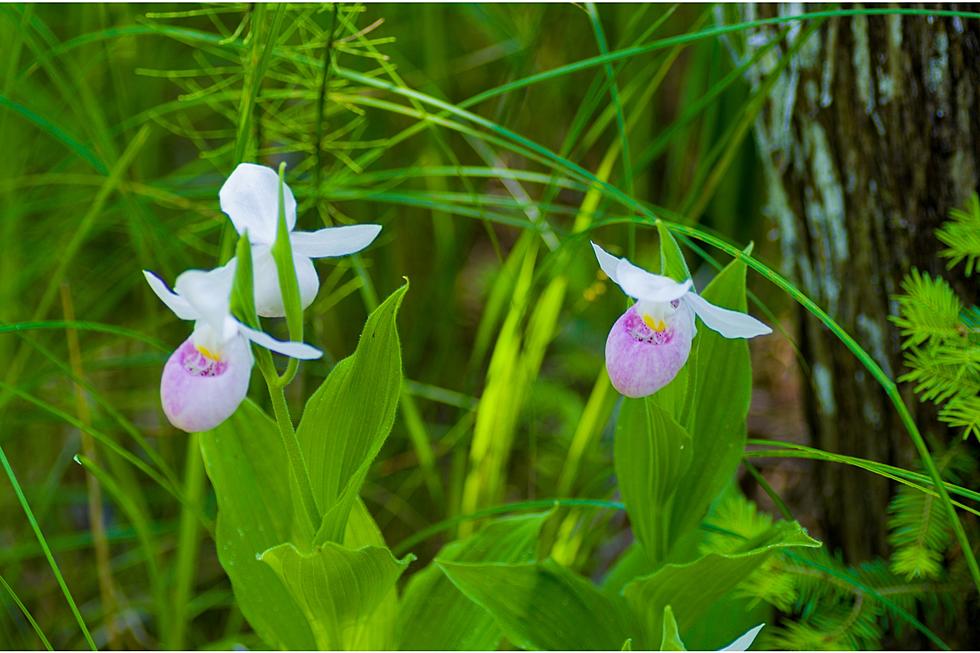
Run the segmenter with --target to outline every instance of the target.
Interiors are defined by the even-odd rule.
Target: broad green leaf
[[[202,455],[217,498],[216,548],[219,560],[230,578],[238,606],[257,634],[271,647],[278,649],[310,649],[316,647],[313,635],[301,611],[272,570],[256,558],[262,552],[288,540],[291,536],[293,508],[289,488],[289,470],[285,452],[276,424],[251,400],[246,400],[230,418],[216,429],[200,436]]]
[[[290,543],[280,544],[262,553],[260,557],[284,584],[293,600],[305,616],[313,633],[317,648],[329,650],[346,650],[365,639],[371,626],[373,614],[394,589],[396,581],[414,556],[398,561],[386,547],[370,546],[355,549],[327,541],[310,552],[302,552]]]
[[[441,561],[437,563],[462,593],[492,614],[509,640],[524,649],[559,650],[617,650],[629,636],[628,617],[622,598],[605,596],[590,582],[551,560],[534,564],[478,564]]]
[[[350,639],[349,646],[350,650],[392,650],[396,648],[395,630],[399,607],[397,589],[393,586],[366,621],[363,628]],[[344,545],[350,548],[357,549],[367,546],[386,547],[382,533],[362,501],[358,498],[355,502],[348,518],[344,540]]]
[[[691,437],[668,414],[649,398],[633,399],[626,398],[623,403],[616,426],[614,446],[614,459],[619,488],[633,527],[634,534],[639,539],[650,558],[656,564],[664,559],[674,538],[670,530],[671,518],[677,484],[691,464]]]
[[[673,614],[671,605],[664,606],[663,617],[663,630],[659,651],[686,651],[687,649],[680,637],[678,626]]]
[[[434,562],[411,578],[403,596],[398,618],[399,628],[399,648],[403,650],[495,650],[498,646],[502,633],[493,616],[483,608],[465,597]],[[548,512],[496,519],[466,539],[448,544],[436,558],[442,561],[476,563],[484,562],[513,563],[533,562],[541,527],[552,513]]]
[[[354,354],[338,363],[307,403],[297,434],[303,452],[317,504],[325,516],[315,539],[316,544],[340,540],[349,513],[371,464],[391,430],[396,413],[402,380],[400,344],[396,324],[397,311],[408,287],[407,283],[396,291],[369,316]]]
[[[819,547],[819,542],[810,538],[797,522],[778,522],[764,534],[747,541],[739,550],[730,554],[709,554],[687,564],[667,564],[652,574],[640,578],[625,586],[623,594],[635,617],[642,626],[644,647],[651,647],[663,637],[664,608],[669,604],[676,612],[678,630],[682,633],[699,619],[713,603],[725,595],[750,574],[775,550],[792,547]]]
[[[696,340],[697,356],[689,365],[693,365],[692,404],[686,426],[692,438],[693,452],[692,463],[678,485],[671,530],[676,538],[700,522],[711,503],[729,481],[737,469],[745,446],[747,417],[751,392],[751,367],[747,342],[743,339],[727,339],[699,323]],[[723,269],[705,289],[702,296],[716,305],[742,311],[746,310],[745,279],[745,264],[736,259]]]

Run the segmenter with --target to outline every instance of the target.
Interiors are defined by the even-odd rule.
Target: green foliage
[[[469,537],[449,543],[439,554],[435,562],[413,576],[405,590],[399,615],[399,648],[406,650],[495,650],[499,644],[502,633],[492,614],[476,603],[468,601],[441,569],[440,562],[485,563],[525,563],[534,561],[540,530],[552,512],[524,516],[506,517],[494,520]]]
[[[323,517],[316,533],[316,542],[338,541],[344,530],[348,512],[356,499],[369,468],[392,428],[402,383],[401,350],[395,319],[402,300],[408,288],[407,284],[396,291],[369,316],[354,354],[338,363],[317,391],[309,399],[296,434],[307,466],[315,499]]]
[[[948,247],[941,251],[941,255],[949,259],[947,266],[950,270],[960,263],[965,261],[965,271],[968,276],[972,276],[977,260],[980,256],[980,197],[974,192],[971,196],[968,205],[965,209],[954,208],[950,213],[950,220],[943,225],[936,233],[937,238]]]
[[[538,642],[630,649],[656,645],[609,617],[599,642],[557,640],[500,605],[488,610],[497,598],[467,566],[508,566],[518,598],[536,606],[529,577],[551,596],[573,596],[582,628],[597,616],[584,606],[619,604],[624,584],[660,572],[640,545],[627,546],[628,528],[615,503],[615,468],[639,540],[669,539],[673,565],[732,555],[739,547],[707,527],[723,524],[749,541],[774,527],[752,504],[735,506],[720,497],[742,455],[751,376],[744,342],[713,345],[702,327],[687,367],[651,402],[692,439],[691,462],[673,492],[670,524],[650,517],[644,491],[663,499],[663,478],[642,478],[613,452],[608,421],[616,399],[601,368],[601,341],[621,306],[580,251],[590,229],[643,253],[656,249],[655,216],[733,256],[726,239],[766,241],[749,129],[764,104],[741,80],[765,67],[769,88],[795,60],[778,49],[788,31],[801,48],[816,20],[777,23],[771,45],[733,65],[723,53],[729,39],[754,34],[761,25],[718,25],[713,8],[680,6],[490,6],[221,5],[155,10],[132,5],[58,7],[11,5],[0,8],[0,139],[9,151],[0,164],[0,343],[0,439],[35,511],[27,521],[14,497],[0,493],[3,532],[0,642],[14,646],[84,647],[87,621],[100,648],[313,648],[317,646],[483,648]],[[186,332],[142,287],[137,267],[158,270],[171,281],[181,269],[210,266],[235,252],[233,233],[214,196],[224,177],[239,160],[288,164],[302,229],[364,221],[384,223],[383,245],[369,255],[319,262],[323,290],[305,315],[306,339],[327,352],[323,361],[305,363],[275,409],[296,408],[318,386],[299,427],[300,452],[324,523],[308,525],[295,472],[266,397],[257,391],[228,423],[199,439],[211,486],[193,473],[196,453],[175,437],[157,410],[159,367]],[[816,568],[775,552],[697,619],[678,610],[677,642],[721,644],[738,633],[716,611],[742,612],[747,601],[796,610],[816,645],[878,642],[863,633],[866,611],[881,599],[863,597],[857,622],[847,620],[861,591],[840,578],[854,570],[819,557],[822,592],[802,584]],[[596,498],[603,508],[562,507],[551,522],[541,515],[496,520],[442,548],[422,537],[432,525],[474,524],[470,512],[528,496]],[[414,281],[397,348],[365,357],[360,325],[404,274]],[[689,268],[663,221],[657,222],[663,271],[678,278],[700,277],[714,262],[710,251]],[[719,303],[744,308],[744,265],[738,261],[708,287]],[[438,562],[408,572],[404,599],[392,586],[403,565],[385,550],[385,537]],[[953,395],[942,413],[958,428],[975,429],[976,400]],[[240,247],[235,315],[254,324],[244,253]],[[79,431],[96,438],[98,458],[73,467]],[[64,353],[66,332],[78,334],[82,347],[77,367]],[[61,283],[82,322],[61,314],[56,303]],[[801,293],[756,260],[754,266],[798,300]],[[124,508],[105,512],[105,532],[89,508],[105,500]],[[279,337],[299,328],[294,309],[288,324],[265,323]],[[456,566],[470,593],[458,589],[439,565]],[[930,375],[957,374],[958,351]],[[372,582],[355,588],[347,571],[356,567]],[[908,623],[879,605],[877,622]],[[544,614],[559,624],[568,618],[548,602]],[[358,344],[356,359],[334,360]]]
[[[920,579],[939,580],[946,575],[944,560],[953,539],[948,517],[939,504],[936,497],[903,485],[899,487],[889,506],[889,541],[893,548],[890,564],[892,571],[910,581]],[[959,482],[974,466],[973,458],[960,448],[952,447],[936,459],[945,479],[951,482]]]
[[[899,328],[904,339],[903,348],[915,347],[927,343],[931,344],[962,336],[963,327],[960,317],[962,306],[952,289],[944,280],[930,277],[913,268],[902,284],[904,294],[898,296],[899,314],[892,320]]]
[[[524,649],[537,650],[618,650],[629,635],[628,615],[622,598],[604,595],[589,581],[551,560],[537,563],[522,564],[439,562],[439,566],[461,592],[493,615],[509,640]]]
[[[934,402],[940,406],[940,419],[961,431],[964,439],[973,436],[980,440],[980,344],[977,334],[976,306],[966,311],[947,282],[939,278],[934,278],[913,269],[903,282],[904,294],[898,296],[899,314],[890,318],[899,328],[904,338],[905,364],[908,370],[898,380],[915,384],[914,389],[922,400]]]
[[[287,649],[306,649],[316,646],[313,634],[302,612],[271,569],[256,558],[263,552],[291,539],[295,506],[290,492],[288,464],[275,423],[249,399],[229,419],[214,431],[202,435],[200,441],[207,472],[217,497],[218,513],[215,538],[219,560],[231,580],[239,607],[257,633],[269,646]]]
[[[317,546],[310,552],[302,552],[289,542],[268,549],[259,555],[259,560],[271,567],[304,615],[313,633],[316,648],[323,650],[352,650],[377,647],[382,650],[393,645],[393,623],[389,622],[383,629],[371,621],[379,606],[395,589],[395,582],[412,558],[396,560],[385,546],[367,546],[356,549],[329,542]]]
[[[617,421],[614,454],[617,477],[623,500],[632,519],[634,533],[655,565],[662,562],[670,550],[673,534],[670,528],[678,482],[691,464],[692,448],[690,435],[650,398],[624,399]]]
[[[241,610],[264,641],[281,648],[347,648],[374,641],[380,649],[394,641],[394,615],[377,608],[393,591],[395,581],[409,561],[395,561],[375,528],[353,526],[372,541],[351,542],[351,521],[372,520],[360,505],[359,492],[366,471],[390,431],[401,382],[400,346],[395,321],[406,284],[370,315],[355,354],[338,364],[309,402],[298,432],[307,479],[296,479],[282,444],[287,435],[249,400],[226,422],[200,439],[206,467],[218,497],[217,543],[221,562],[232,581]],[[316,538],[299,499],[298,484],[312,481],[323,524]],[[334,585],[351,587],[349,595],[338,598],[332,593]],[[352,577],[358,578],[361,585],[351,586]]]
[[[664,606],[663,625],[663,633],[659,649],[661,651],[687,651],[686,647],[680,637],[678,626],[670,605]]]
[[[762,629],[759,648],[827,650],[881,648],[883,635],[890,627],[901,634],[925,628],[915,617],[923,612],[935,619],[951,608],[952,584],[950,578],[910,580],[889,568],[889,562],[881,559],[850,567],[825,550],[811,548],[772,555],[751,575],[737,586],[736,595],[750,600],[768,603],[787,615],[778,625]],[[768,527],[771,517],[758,512],[755,504],[732,490],[714,508],[709,518],[711,528],[702,545],[702,551],[728,551],[744,545],[745,540]],[[970,584],[964,570],[958,569],[955,582]],[[911,513],[904,517],[906,523],[916,528],[920,525]],[[925,629],[934,643],[943,641]],[[920,492],[913,492],[908,496],[930,497]],[[932,512],[942,515],[937,503]],[[891,522],[894,530],[898,525],[893,515]],[[951,459],[945,459],[947,474]],[[952,538],[946,534],[947,546]]]
[[[799,524],[792,522],[779,522],[756,537],[740,541],[736,548],[725,554],[711,553],[702,556],[690,563],[665,565],[652,574],[637,579],[626,585],[623,593],[641,628],[643,640],[649,647],[662,639],[664,611],[669,604],[675,612],[681,633],[693,625],[715,601],[723,597],[752,575],[766,559],[784,549],[819,547],[820,543],[808,536]],[[723,635],[731,640],[737,633]]]

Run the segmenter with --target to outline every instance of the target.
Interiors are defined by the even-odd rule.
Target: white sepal
[[[182,320],[192,320],[196,319],[197,314],[187,300],[170,290],[162,280],[153,273],[143,269],[144,277],[153,291],[161,300],[176,316]]]
[[[295,232],[290,235],[294,254],[315,258],[343,256],[357,252],[365,248],[377,237],[381,230],[381,226],[374,224],[360,224],[355,225],[325,228],[312,232]]]
[[[310,360],[319,358],[323,355],[321,351],[307,344],[290,341],[279,341],[265,333],[251,328],[239,323],[238,327],[241,334],[256,344],[272,351],[301,360]]]
[[[620,261],[620,259],[611,255],[595,243],[590,241],[593,248],[601,269],[614,283],[619,284],[617,273],[617,269]]]
[[[712,304],[700,296],[692,292],[684,296],[684,300],[707,327],[727,338],[750,338],[771,333],[771,328],[748,314],[723,308]]]

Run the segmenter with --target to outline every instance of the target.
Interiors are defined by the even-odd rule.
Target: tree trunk
[[[937,254],[942,247],[933,234],[954,207],[963,206],[977,187],[980,134],[980,23],[953,18],[909,16],[857,16],[768,26],[740,36],[739,56],[745,57],[788,28],[787,38],[749,71],[749,80],[757,90],[799,39],[807,38],[769,93],[754,130],[768,188],[768,207],[781,235],[785,273],[849,332],[893,379],[902,373],[899,333],[888,321],[903,277],[913,267],[949,278]],[[881,388],[841,343],[810,314],[801,310],[799,335],[809,389],[806,408],[816,447],[907,467],[916,465],[915,450]],[[819,517],[827,545],[842,549],[850,563],[887,553],[886,508],[890,495],[889,482],[847,466],[824,464],[816,466],[825,513]],[[742,20],[801,13],[801,6],[742,6]],[[906,387],[907,399],[923,432],[943,433],[930,408],[918,405]],[[959,279],[951,279],[967,301],[973,291]]]

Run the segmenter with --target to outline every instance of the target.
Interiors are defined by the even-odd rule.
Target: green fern
[[[962,429],[962,438],[967,439],[971,434],[980,441],[980,396],[961,396],[953,399],[940,411],[939,418],[953,427]]]
[[[977,260],[980,256],[980,199],[977,194],[973,193],[966,209],[953,209],[950,213],[950,218],[937,233],[937,237],[948,247],[940,252],[942,256],[948,259],[947,268],[951,269],[961,262],[965,262],[965,272],[969,277],[974,271]]]
[[[734,590],[737,596],[769,604],[787,616],[778,625],[765,629],[760,641],[760,648],[801,650],[877,649],[882,647],[882,638],[889,628],[900,634],[910,631],[907,615],[918,614],[934,619],[954,609],[952,588],[969,585],[966,573],[952,572],[934,578],[915,578],[911,583],[903,572],[894,569],[895,561],[875,560],[851,568],[823,549],[773,556]],[[714,507],[709,518],[711,526],[701,545],[702,553],[732,551],[743,540],[768,529],[774,518],[758,510],[757,505],[733,488]],[[916,492],[909,492],[897,499],[892,527],[914,543],[915,533],[912,527],[923,516],[922,504],[915,504],[915,498],[926,496]],[[933,525],[924,539],[939,552],[940,562],[951,540],[944,532],[948,525],[942,522],[945,512],[929,509],[936,517],[926,517]],[[946,476],[954,480],[970,463],[969,457],[960,452],[951,452],[940,460]]]
[[[900,310],[899,315],[891,318],[898,327],[904,339],[903,348],[913,347],[928,341],[932,342],[949,338],[956,338],[961,335],[963,327],[960,317],[962,305],[950,286],[943,279],[933,278],[914,268],[903,280],[902,287],[906,293],[897,297]]]
[[[980,440],[980,309],[974,306],[966,309],[946,280],[932,277],[913,268],[902,282],[903,294],[896,296],[899,313],[890,318],[899,329],[903,339],[906,371],[898,380],[913,384],[914,391],[921,400],[934,402],[940,406],[939,419],[961,432],[964,439],[973,436]],[[967,273],[971,274],[980,252],[980,205],[975,194],[968,210],[954,210],[950,221],[939,231],[939,237],[948,244],[956,243],[959,249],[946,249],[943,255],[951,257],[951,265],[966,260]],[[899,556],[904,569],[929,575],[940,563],[923,553],[906,548]]]
[[[907,486],[900,486],[889,506],[889,542],[893,548],[891,570],[909,580],[924,579],[940,579],[944,573],[944,556],[952,541],[952,535],[948,515],[932,496]],[[957,449],[951,449],[938,457],[937,461],[944,478],[957,483],[971,466],[972,457]]]

